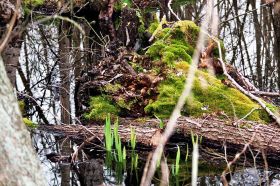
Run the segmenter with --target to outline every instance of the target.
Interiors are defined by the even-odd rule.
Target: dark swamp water
[[[140,185],[143,172],[148,155],[151,150],[143,147],[137,148],[133,151],[127,147],[125,160],[119,164],[117,153],[113,149],[112,153],[106,153],[102,144],[92,144],[83,148],[77,155],[76,161],[73,164],[70,157],[78,146],[76,143],[67,138],[58,137],[48,133],[39,131],[34,131],[32,137],[34,145],[41,162],[49,185],[54,186],[63,185],[82,185]],[[227,175],[229,185],[271,185],[276,186],[280,185],[280,173],[277,167],[267,171],[263,170],[264,165],[254,165],[254,162],[244,164],[244,166],[241,161],[241,165],[234,167],[234,171]],[[169,185],[191,185],[191,159],[190,154],[185,162],[186,152],[186,144],[173,144],[169,144],[167,150],[163,153],[167,160],[168,168],[170,172],[169,181]],[[198,180],[197,185],[206,186],[217,186],[222,185],[221,176],[225,166],[225,160],[221,161],[200,154],[198,172]],[[176,154],[177,150],[177,145],[179,145],[181,149],[180,163],[178,175],[174,175]],[[152,185],[160,185],[161,177],[160,165],[152,181]],[[268,174],[269,182],[265,181]],[[203,149],[198,150],[203,152]]]

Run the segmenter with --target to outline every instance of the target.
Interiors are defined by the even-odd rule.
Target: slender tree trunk
[[[16,73],[19,61],[20,51],[22,41],[21,43],[20,39],[16,39],[16,41],[10,42],[6,47],[3,52],[3,60],[5,61],[5,65],[7,73],[8,76],[11,82],[13,87],[16,87]]]
[[[69,51],[70,53],[70,42],[69,35],[70,25],[68,22],[62,21],[59,30],[59,58],[60,80],[60,94],[61,114],[61,122],[65,124],[69,124],[71,123],[70,114],[70,74],[71,70],[70,57]]]
[[[80,109],[78,101],[78,96],[79,83],[78,79],[80,78],[81,74],[81,73],[83,66],[81,58],[82,58],[80,44],[81,44],[80,33],[78,29],[74,27],[73,32],[72,38],[73,48],[74,46],[73,50],[74,68],[75,88],[74,95],[75,109],[75,113],[77,117]]]
[[[0,165],[0,185],[23,185],[30,186],[45,185],[45,181],[43,178],[43,173],[40,168],[39,163],[32,147],[31,142],[30,135],[22,121],[22,119],[16,98],[6,73],[2,58],[0,55],[0,124],[0,152],[1,156]]]
[[[262,39],[261,26],[259,22],[258,15],[257,11],[253,11],[252,14],[253,14],[253,18],[255,30],[256,52],[256,70],[257,74],[258,88],[263,89],[262,74],[261,56]],[[257,9],[256,8],[256,4],[255,0],[251,0],[250,2],[253,10]]]
[[[278,0],[275,2],[274,9],[274,25],[275,41],[274,45],[275,53],[274,51],[275,56],[275,60],[277,65],[278,71],[278,78],[277,82],[278,86],[278,90],[280,91],[280,0]]]

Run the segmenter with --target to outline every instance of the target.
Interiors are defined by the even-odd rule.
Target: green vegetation
[[[109,83],[105,85],[104,90],[105,92],[110,93],[114,93],[118,91],[120,89],[121,89],[122,86],[119,84],[113,84]]]
[[[32,9],[36,7],[44,4],[45,0],[23,0],[23,4],[22,2],[23,6],[22,5],[24,12],[25,16],[26,15],[30,14]]]
[[[19,108],[23,116],[25,113],[25,109],[26,105],[24,101],[25,100],[19,100],[18,102]]]
[[[180,148],[178,145],[177,148],[176,160],[175,165],[175,175],[178,175],[179,174],[180,164]]]
[[[247,114],[253,109],[259,107],[259,105],[251,100],[246,96],[236,89],[225,86],[221,81],[210,74],[199,70],[196,75],[194,82],[192,95],[187,99],[186,103],[182,112],[183,115],[193,116],[197,117],[201,116],[205,113],[216,113],[219,117],[219,113],[224,113],[223,116],[243,118]],[[145,112],[151,115],[156,115],[161,118],[168,118],[173,110],[182,91],[184,86],[185,79],[185,75],[177,75],[174,73],[168,75],[166,79],[158,85],[158,90],[159,94],[156,100],[150,100],[150,102],[145,108]],[[247,119],[257,121],[269,121],[269,117],[263,109],[260,109],[253,112]],[[188,64],[184,62],[184,65],[180,64],[180,70],[185,73],[188,68]]]
[[[168,66],[173,68],[176,62],[185,61],[191,64],[191,57],[193,53],[196,40],[197,40],[197,36],[199,32],[199,27],[194,24],[193,22],[189,21],[179,21],[174,24],[173,28],[165,28],[158,31],[155,37],[158,40],[147,50],[146,55],[150,56],[154,60],[160,60]],[[159,28],[159,23],[152,23],[148,30],[152,33]]]
[[[23,120],[23,122],[27,127],[32,128],[33,128],[33,129],[38,127],[38,124],[33,122],[34,121],[29,120],[28,118],[24,117]]]
[[[96,97],[91,97],[90,102],[90,112],[84,114],[84,117],[89,120],[105,120],[108,113],[113,115],[114,116],[118,115],[119,111],[119,108],[116,107],[109,98],[108,98],[104,96],[94,96]]]
[[[122,148],[121,139],[118,133],[118,127],[119,129],[118,120],[116,120],[114,124],[114,134],[115,144],[115,148],[117,152],[117,160],[120,164],[121,163],[126,159],[125,155],[126,157],[126,153],[125,146],[122,152]]]
[[[181,159],[180,155],[181,157],[180,152],[180,148],[177,144],[177,151],[176,155],[175,164],[172,164],[171,166],[171,170],[172,176],[177,176],[179,175],[180,165],[180,157]]]
[[[111,126],[110,115],[108,114],[106,118],[104,131],[105,141],[105,145],[106,151],[111,152],[113,144],[113,138],[111,130]]]
[[[145,53],[152,59],[152,68],[149,73],[161,74],[164,78],[157,87],[158,94],[156,99],[154,98],[150,99],[144,110],[148,116],[156,116],[163,119],[170,116],[184,87],[185,82],[185,78],[188,72],[192,56],[199,31],[199,27],[190,21],[180,21],[176,22],[168,28],[162,28],[156,20],[147,30],[153,33],[156,29],[155,41]],[[253,109],[255,110],[245,119],[256,121],[270,121],[268,114],[262,109],[255,109],[261,106],[251,100],[237,89],[231,88],[223,84],[220,80],[226,78],[223,76],[217,77],[202,70],[198,70],[195,77],[191,96],[187,98],[185,105],[181,112],[184,116],[200,117],[205,114],[212,114],[224,118],[242,118],[246,115]],[[86,119],[97,120],[105,120],[107,113],[110,113],[114,116],[118,115],[121,111],[130,110],[135,100],[129,102],[120,95],[114,103],[110,97],[110,94],[115,94],[123,87],[119,84],[107,84],[103,90],[109,96],[96,96],[91,98],[90,105],[90,111],[84,115]],[[138,73],[144,71],[141,65],[133,62],[131,64]],[[277,108],[272,105],[266,105],[276,113]]]
[[[189,152],[188,143],[186,147],[186,151],[185,162],[189,161],[188,160]]]
[[[150,100],[149,104],[145,107],[145,112],[150,115],[156,115],[161,118],[168,118],[173,110],[183,89],[185,81],[185,76],[187,75],[192,56],[200,28],[190,21],[178,21],[170,28],[165,28],[157,32],[156,37],[155,35],[156,40],[153,45],[150,46],[146,53],[154,61],[160,61],[162,65],[168,67],[168,71],[165,80],[161,82],[157,88],[159,94],[156,100]],[[212,75],[201,70],[198,70],[194,81],[192,95],[188,97],[185,105],[182,111],[183,115],[199,117],[206,113],[213,114],[223,117],[233,117],[242,118],[254,108],[259,108],[259,105],[252,101],[246,96],[236,89],[225,86],[221,81]],[[270,120],[267,114],[263,109],[259,109],[250,114],[247,119],[257,121],[268,121]],[[149,29],[151,31],[155,29],[155,25],[151,25]]]
[[[136,144],[136,135],[135,128],[131,127],[131,134],[130,138],[131,146],[132,150],[135,150]]]

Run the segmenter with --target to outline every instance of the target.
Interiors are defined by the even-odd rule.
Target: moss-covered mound
[[[183,89],[186,75],[188,71],[189,66],[197,38],[200,29],[192,21],[180,21],[175,23],[169,28],[165,28],[157,32],[155,43],[149,48],[149,50],[145,53],[150,56],[154,61],[159,60],[166,64],[170,67],[165,80],[159,84],[158,89],[159,94],[156,100],[151,100],[145,108],[146,112],[151,115],[156,115],[163,118],[169,117]],[[198,70],[195,79],[193,87],[192,95],[187,99],[186,104],[182,112],[183,115],[198,117],[208,113],[216,114],[225,117],[234,117],[241,118],[248,114],[253,108],[260,108],[260,106],[236,89],[227,86],[214,76],[202,70]],[[258,109],[249,115],[246,119],[258,121],[261,120],[268,121],[269,117],[263,109]],[[215,56],[215,47],[212,54]],[[151,27],[155,28],[155,24]],[[151,32],[155,29],[150,29]]]
[[[167,27],[158,31],[155,37],[157,41],[152,45],[149,48],[146,53],[153,60],[160,60],[164,63],[170,67],[174,67],[175,61],[185,61],[191,63],[192,58],[190,57],[192,56],[199,31],[199,27],[194,24],[193,22],[189,21],[179,21],[173,24],[171,28]],[[154,32],[163,26],[158,23],[152,24],[150,29],[147,29],[151,32]]]
[[[248,114],[252,109],[261,107],[259,105],[252,101],[246,96],[239,91],[233,88],[231,88],[225,85],[218,79],[212,75],[208,73],[198,70],[195,77],[192,94],[191,96],[187,98],[186,104],[182,112],[183,115],[199,117],[205,114],[214,114],[218,116],[231,118],[234,117],[241,118]],[[147,113],[156,115],[162,118],[166,118],[169,117],[182,91],[184,86],[186,70],[182,75],[170,74],[158,87],[159,94],[156,100],[151,100],[149,104],[144,108]],[[261,120],[268,121],[269,117],[263,109],[258,109],[248,116],[248,120],[260,121]],[[189,66],[185,63],[185,70]],[[176,69],[179,71],[182,69]]]
[[[150,116],[156,115],[161,118],[168,118],[172,111],[184,87],[185,79],[191,62],[199,31],[199,27],[190,21],[179,21],[174,23],[154,23],[147,29],[151,34],[156,32],[154,42],[149,48],[146,53],[150,60],[148,65],[135,60],[129,63],[132,67],[129,71],[134,68],[133,75],[111,82],[102,88],[101,94],[91,98],[90,105],[90,111],[85,115],[87,119],[104,119],[107,113],[111,113],[117,115],[121,113],[132,113],[132,112],[144,114]],[[214,115],[227,118],[242,118],[254,109],[256,109],[245,119],[257,121],[269,121],[269,117],[263,109],[257,109],[261,107],[239,91],[222,83],[220,79],[216,78],[215,75],[209,73],[201,69],[196,73],[191,96],[187,98],[182,114],[187,116],[200,117],[206,114]],[[215,47],[213,51],[213,56],[215,56]],[[153,83],[156,79],[158,83]]]

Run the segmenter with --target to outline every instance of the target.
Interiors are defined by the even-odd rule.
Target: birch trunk
[[[39,162],[32,147],[30,135],[22,121],[22,119],[16,98],[9,80],[6,73],[2,57],[0,55],[0,152],[1,156],[0,161],[0,185],[10,186],[14,185],[33,186],[39,186],[47,184],[43,178],[43,173],[39,165]]]

